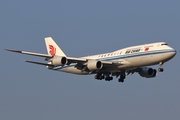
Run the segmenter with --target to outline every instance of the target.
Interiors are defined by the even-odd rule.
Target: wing
[[[24,54],[35,56],[41,57],[52,58],[54,56],[51,55],[38,53],[30,52],[17,50],[9,49],[4,49],[11,52],[14,52]]]
[[[19,50],[9,49],[4,49],[11,52],[12,52],[24,54],[29,55],[41,57],[43,57],[47,59],[52,59],[50,58],[56,57],[48,54],[44,54],[32,52],[23,51]],[[81,58],[67,57],[66,57],[68,60],[70,65],[72,63],[85,62],[87,61],[87,59]]]
[[[49,62],[47,63],[38,62],[26,60],[25,62],[41,65],[48,66],[49,68],[58,67],[56,66],[61,66],[65,65],[65,64],[58,65],[54,65],[52,61],[55,59],[61,60],[59,59],[64,58],[66,58],[67,62],[65,62],[66,64],[66,65],[70,65],[72,63],[76,63],[75,67],[78,69],[80,69],[86,71],[92,71],[90,70],[89,70],[88,66],[92,67],[89,65],[98,61],[102,64],[104,69],[110,67],[114,66],[115,68],[115,66],[126,65],[130,65],[130,63],[126,61],[122,60],[123,61],[114,61],[98,60],[97,58],[97,60],[85,58],[77,58],[73,57],[59,56],[53,56],[48,54],[44,54],[32,52],[23,51],[19,50],[8,49],[4,49],[11,52],[13,52],[29,55],[41,57],[43,57]],[[95,71],[94,69],[93,71]]]

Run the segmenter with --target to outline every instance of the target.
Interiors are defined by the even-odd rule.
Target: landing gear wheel
[[[106,78],[103,76],[105,75],[101,76],[101,80],[102,79]]]
[[[122,78],[118,79],[118,81],[123,83],[124,81],[124,79],[120,79]]]
[[[125,76],[123,75],[119,77],[121,78],[118,79],[118,81],[123,83],[125,78]]]
[[[106,76],[105,81],[109,81],[113,80],[113,77],[107,77]]]
[[[159,72],[163,72],[165,70],[163,68],[159,68],[158,70]]]
[[[119,79],[118,80],[118,81],[123,83],[126,77],[125,71],[123,72],[122,72]]]
[[[94,78],[97,79],[98,79],[98,75],[95,75]]]
[[[100,80],[104,79],[106,77],[101,73],[97,73],[94,77],[95,79]]]

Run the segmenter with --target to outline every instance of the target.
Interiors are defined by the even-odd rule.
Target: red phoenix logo
[[[49,49],[50,49],[49,53],[53,56],[57,55],[56,54],[56,49],[53,45],[49,45]]]
[[[145,51],[148,51],[149,50],[148,46],[146,49],[145,47]]]

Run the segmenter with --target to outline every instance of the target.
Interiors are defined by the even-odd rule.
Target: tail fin
[[[56,55],[61,56],[66,56],[62,50],[60,48],[51,37],[47,37],[46,39],[45,37],[45,40],[47,51],[48,54],[54,56]]]

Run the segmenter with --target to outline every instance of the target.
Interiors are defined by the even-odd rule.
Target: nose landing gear
[[[158,70],[159,72],[163,72],[164,70],[162,66],[163,64],[163,62],[161,62],[159,63],[160,67]]]
[[[159,72],[163,72],[165,70],[163,68],[159,68],[158,70]]]

